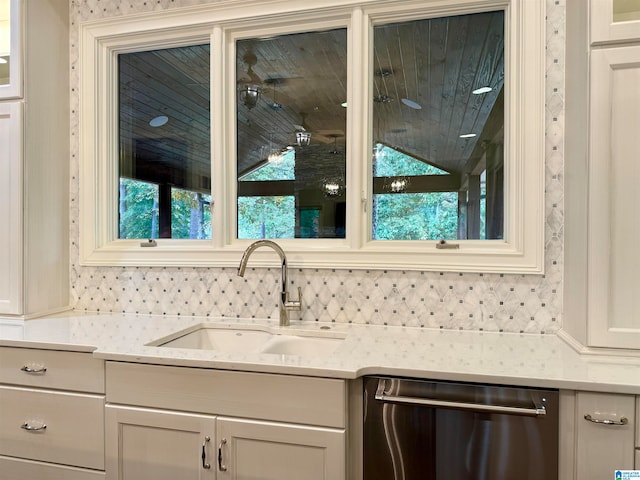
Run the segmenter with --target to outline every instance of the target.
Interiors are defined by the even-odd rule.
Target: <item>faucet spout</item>
[[[244,252],[237,270],[237,274],[241,277],[244,277],[247,264],[250,257],[255,250],[261,247],[270,247],[279,255],[281,263],[281,286],[282,290],[280,296],[279,308],[280,326],[289,326],[290,322],[289,311],[294,310],[301,311],[301,288],[298,288],[298,300],[294,301],[290,300],[288,289],[288,269],[286,256],[282,248],[276,243],[270,240],[257,240],[248,246]]]

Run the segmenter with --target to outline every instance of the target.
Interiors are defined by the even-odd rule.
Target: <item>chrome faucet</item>
[[[298,286],[298,301],[292,301],[289,299],[288,284],[288,272],[286,255],[280,246],[274,242],[269,240],[258,240],[247,247],[243,254],[238,267],[237,273],[240,277],[244,277],[244,275],[248,260],[252,253],[259,247],[270,247],[279,255],[281,262],[281,282],[282,290],[280,295],[279,312],[279,322],[280,326],[289,326],[290,323],[289,312],[293,310],[301,311],[301,288]]]

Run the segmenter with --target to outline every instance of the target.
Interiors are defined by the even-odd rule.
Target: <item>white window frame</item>
[[[242,252],[252,241],[236,239],[235,88],[235,39],[343,27],[348,28],[347,147],[347,237],[343,239],[279,239],[292,266],[310,268],[357,268],[542,274],[544,263],[544,122],[545,0],[316,0],[311,7],[283,0],[260,2],[247,0],[167,10],[86,23],[81,26],[80,65],[80,264],[100,266],[125,265],[148,266],[236,266]],[[436,241],[371,240],[371,167],[372,121],[371,88],[373,26],[377,24],[495,10],[505,10],[505,197],[504,240],[458,240],[458,250],[436,249]],[[118,154],[117,59],[119,53],[192,44],[211,41],[212,226],[213,240],[157,239],[157,247],[141,249],[141,241],[118,239],[117,210]],[[273,265],[272,257],[257,255],[254,265]]]

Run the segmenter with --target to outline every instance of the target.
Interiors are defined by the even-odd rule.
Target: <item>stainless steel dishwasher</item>
[[[553,390],[393,378],[389,377],[364,377],[364,417],[363,460],[364,480],[558,480],[558,392]]]

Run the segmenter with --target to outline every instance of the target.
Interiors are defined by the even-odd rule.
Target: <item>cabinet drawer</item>
[[[48,464],[40,462],[0,456],[0,471],[2,480],[104,480],[105,476],[104,472],[95,471],[58,465]]]
[[[135,405],[167,409],[288,422],[343,428],[346,422],[346,386],[344,380],[311,377],[226,371],[192,368],[106,362],[107,401],[113,403]]]
[[[602,393],[578,392],[577,397],[576,409],[577,433],[576,437],[578,445],[576,462],[577,474],[576,478],[592,479],[611,478],[615,469],[628,470],[634,469],[635,444],[634,440],[635,428],[635,407],[636,401],[633,395],[606,394]],[[624,417],[628,422],[624,425],[609,425],[585,420],[584,415],[590,415],[594,421],[610,420],[619,423]]]
[[[19,385],[23,386],[70,390],[97,393],[104,393],[104,361],[93,357],[90,353],[71,352],[9,347],[0,347],[0,383]]]
[[[0,387],[0,455],[3,455],[96,469],[104,470],[104,397],[99,395],[64,393],[60,392],[12,387]],[[26,424],[34,430],[23,428]],[[46,424],[46,428],[34,429]]]

